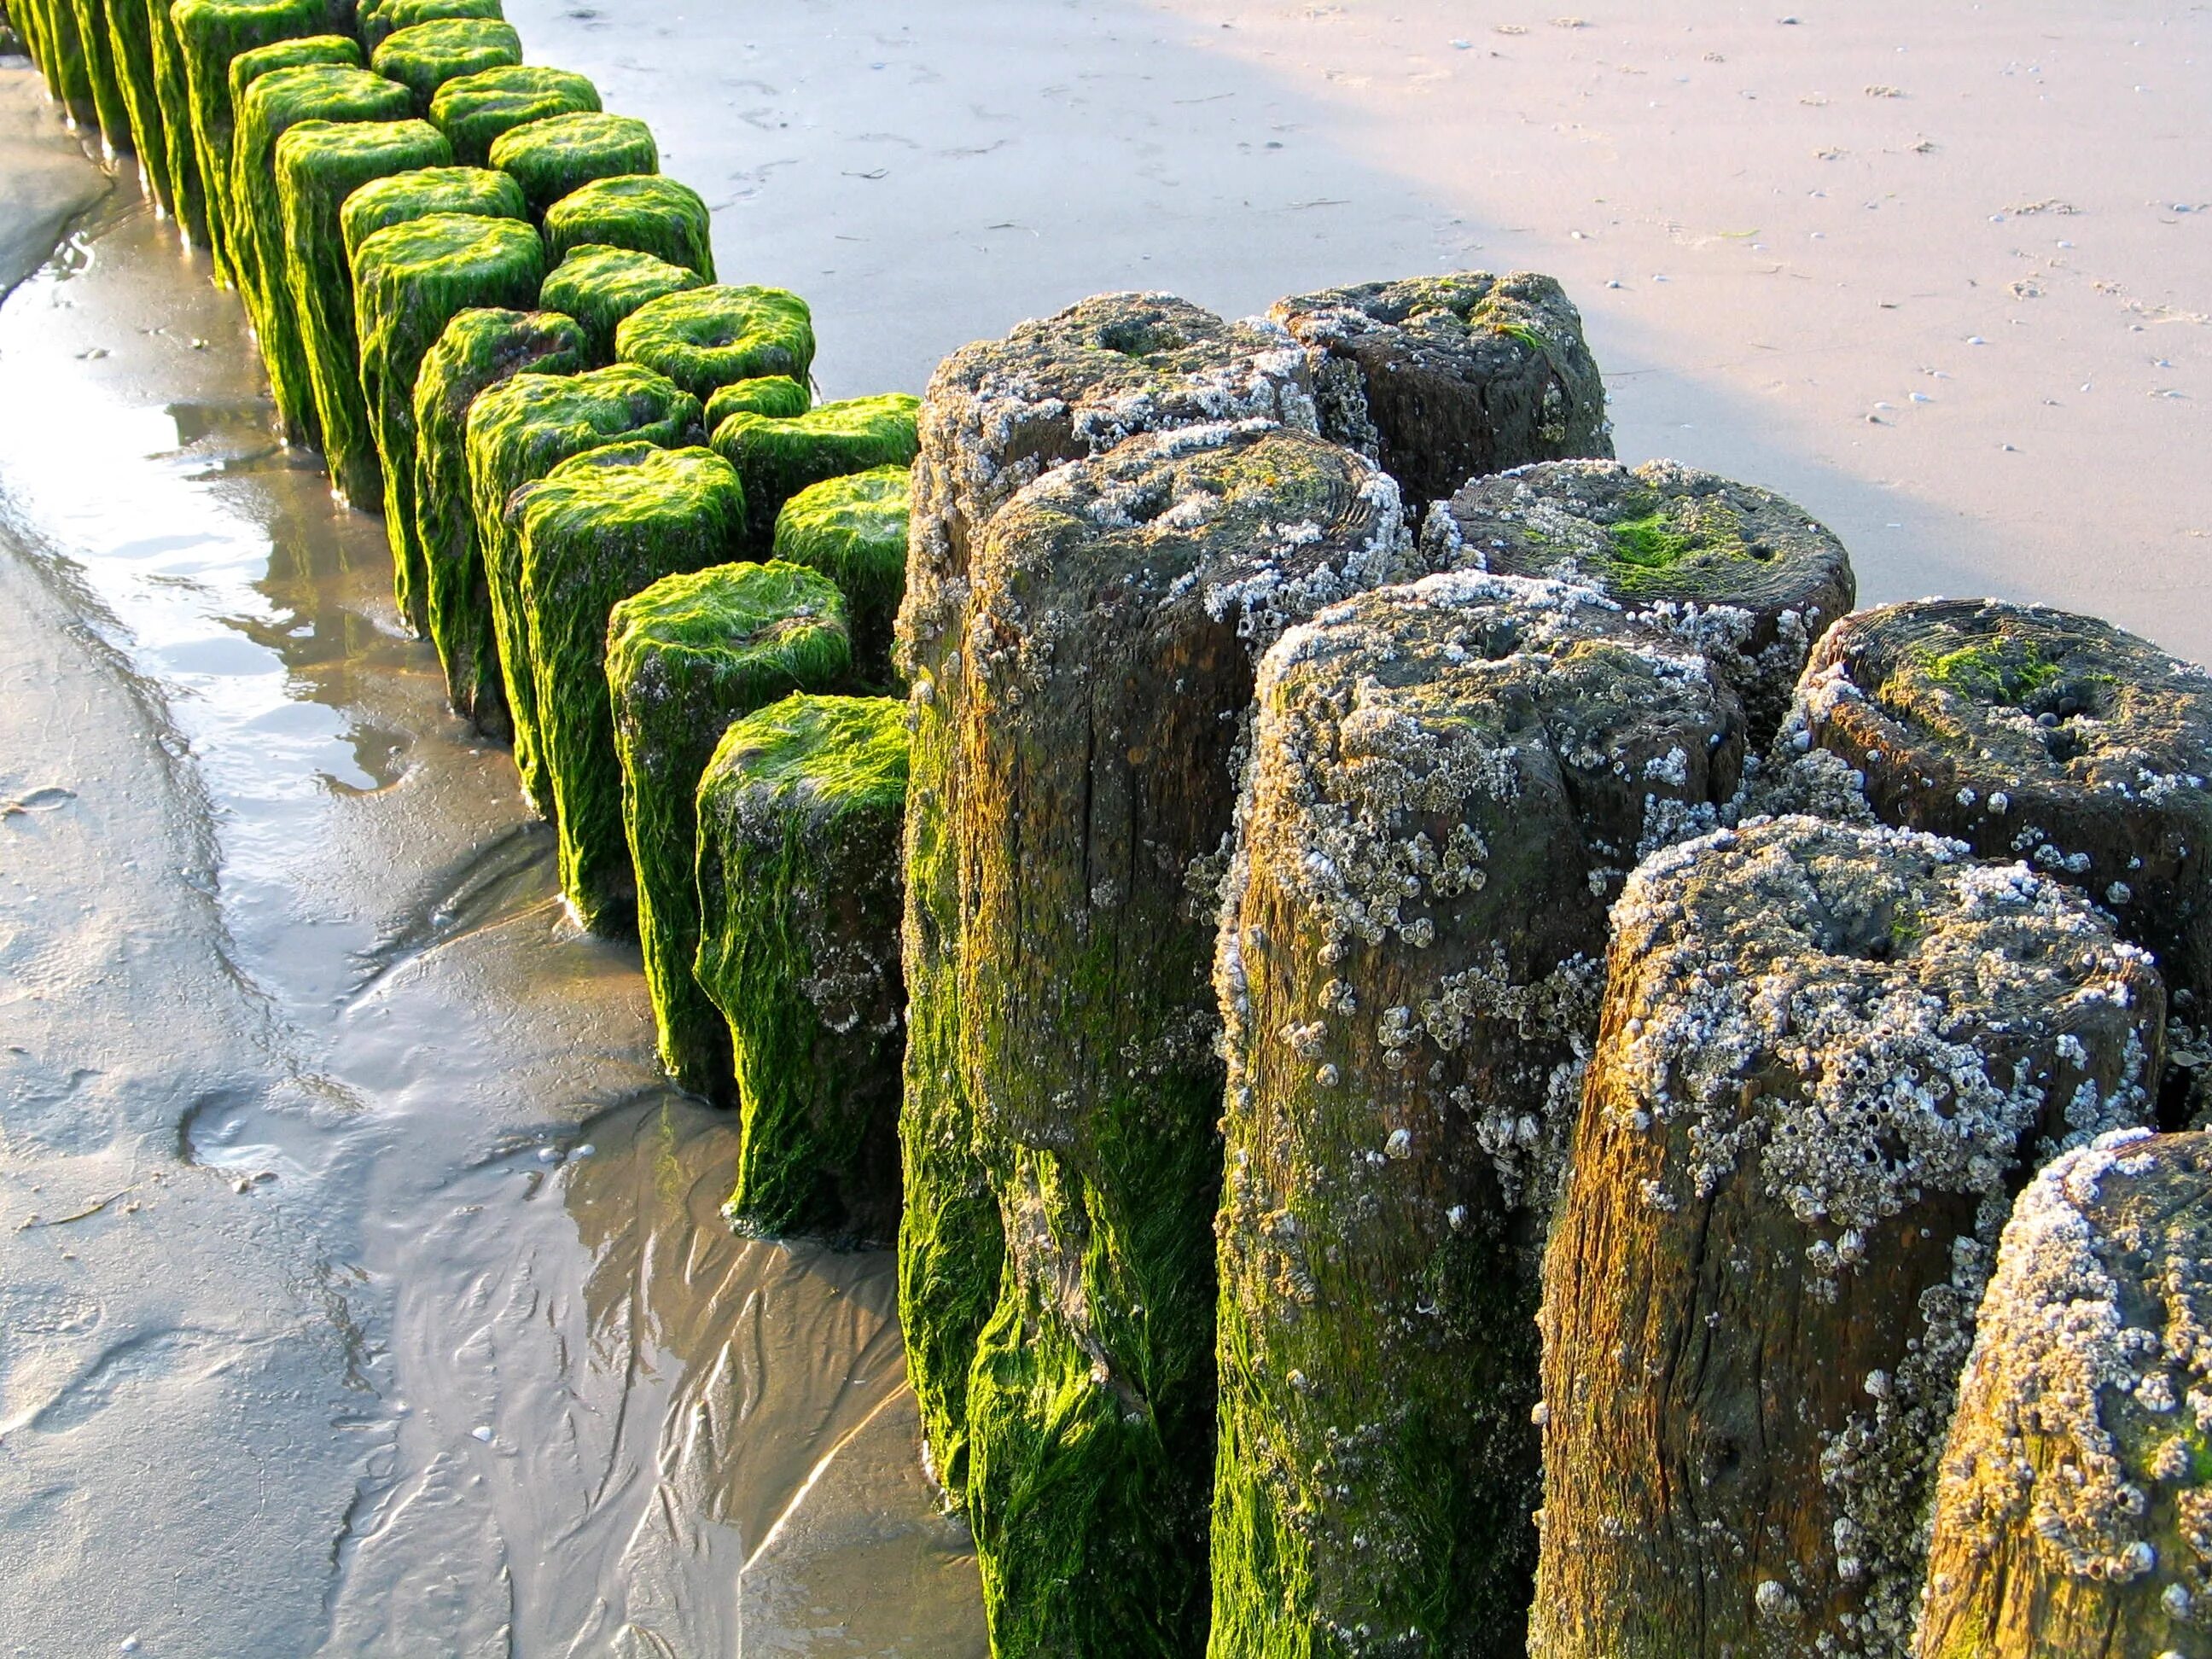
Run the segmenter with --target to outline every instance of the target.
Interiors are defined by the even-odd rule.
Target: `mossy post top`
[[[501,307],[473,307],[455,313],[424,359],[417,380],[418,408],[426,396],[436,396],[440,387],[482,387],[489,380],[504,378],[519,365],[538,365],[550,358],[559,360],[537,371],[550,378],[567,368],[583,368],[585,341],[580,326],[572,317],[549,310],[523,311]],[[452,411],[457,417],[465,412],[458,407]]]
[[[574,316],[585,327],[596,360],[611,360],[616,331],[621,321],[653,300],[701,285],[702,279],[695,272],[647,254],[621,247],[581,245],[571,248],[546,277],[540,295],[541,305]]]
[[[521,190],[509,175],[492,170],[465,167],[434,167],[370,180],[347,198],[341,210],[341,228],[349,262],[368,236],[390,227],[437,213],[521,220],[527,216]]]
[[[916,449],[919,399],[907,393],[884,393],[819,404],[789,416],[771,416],[741,408],[732,410],[713,430],[712,442],[720,452],[731,455],[756,447],[825,444],[877,448],[898,454],[901,465],[910,464]]]
[[[909,513],[911,466],[886,465],[823,480],[790,496],[777,514],[773,535],[774,555],[825,571],[846,585],[895,586],[902,582]]]
[[[749,834],[768,830],[781,837],[794,822],[815,830],[856,813],[884,814],[901,810],[908,784],[910,744],[902,702],[889,698],[795,694],[734,722],[725,734],[699,785],[702,814],[710,798],[735,802],[735,817]]]
[[[347,179],[389,177],[393,165],[407,167],[442,166],[450,159],[450,145],[435,128],[419,118],[337,123],[314,118],[291,126],[279,137],[274,155],[280,186],[296,193],[332,181],[343,185]]]
[[[787,290],[763,287],[714,285],[668,296],[648,304],[623,321],[617,332],[617,357],[653,367],[703,399],[730,382],[763,376],[785,376],[804,381],[808,376],[816,348],[810,311],[805,301]]]
[[[656,173],[618,175],[589,180],[550,205],[544,213],[544,229],[550,255],[556,258],[571,247],[589,243],[635,249],[696,271],[708,283],[714,280],[709,212],[702,198],[689,186]]]
[[[363,64],[359,44],[349,37],[328,34],[296,37],[276,41],[241,52],[231,59],[227,71],[234,112],[240,106],[248,89],[261,77],[281,69],[320,66],[360,69]]]
[[[624,690],[640,683],[647,659],[657,659],[664,678],[681,678],[686,659],[719,673],[757,668],[763,679],[785,679],[798,684],[830,684],[843,676],[850,659],[845,602],[836,586],[816,570],[780,561],[735,562],[664,578],[616,605],[610,619],[607,668],[619,704]]]
[[[442,18],[397,29],[375,49],[371,65],[380,73],[408,87],[415,100],[417,114],[428,116],[440,88],[451,80],[491,69],[520,65],[522,53],[519,33],[506,21],[489,18]]]
[[[437,19],[500,19],[504,16],[501,0],[363,0],[356,15],[356,27],[363,41],[373,51],[398,30]]]
[[[583,447],[593,447],[647,431],[676,443],[698,428],[699,402],[661,374],[637,365],[619,363],[580,374],[519,374],[482,393],[469,408],[466,442],[472,471],[494,451],[527,471],[532,455],[567,457]]]
[[[599,112],[585,112],[550,117],[506,132],[494,141],[489,154],[490,164],[512,174],[522,185],[533,213],[541,216],[553,204],[584,183],[610,176],[658,173],[659,151],[649,128],[641,119]]]
[[[1848,556],[1839,539],[1797,506],[1771,492],[1672,461],[1651,461],[1633,467],[1607,460],[1570,460],[1528,465],[1470,482],[1432,512],[1422,532],[1432,562],[1516,575],[1550,577],[1589,585],[1625,605],[1823,605],[1822,624],[1847,610],[1856,587]]]
[[[441,212],[388,226],[365,239],[356,252],[354,261],[356,292],[366,292],[374,286],[396,287],[428,281],[465,281],[473,272],[503,273],[520,264],[534,266],[543,257],[532,228],[522,221]]]
[[[471,166],[486,166],[492,143],[507,131],[538,120],[567,113],[598,112],[600,107],[599,94],[590,79],[572,71],[538,65],[514,64],[497,66],[449,79],[438,88],[431,101],[428,118],[453,141],[458,158]],[[549,246],[549,252],[557,257],[559,250]]]
[[[783,420],[805,413],[814,403],[810,387],[787,375],[769,375],[735,381],[716,389],[705,403],[706,428],[710,433],[733,413],[746,412]]]

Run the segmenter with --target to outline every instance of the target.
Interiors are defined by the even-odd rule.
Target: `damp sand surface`
[[[471,744],[443,709],[430,653],[399,633],[380,526],[334,507],[313,464],[278,450],[236,309],[122,182],[104,179],[10,67],[0,70],[0,288],[35,268],[56,227],[76,232],[0,309],[0,1650],[170,1653],[978,1653],[974,1566],[915,1474],[886,1259],[733,1240],[714,1214],[735,1155],[730,1125],[657,1085],[635,951],[579,937],[559,913],[545,832],[525,820],[504,754]],[[674,11],[625,0],[510,0],[532,60],[581,70],[660,136],[665,169],[708,197],[725,279],[789,284],[814,303],[824,397],[918,389],[945,351],[1105,288],[1167,287],[1232,315],[1317,285],[1463,266],[1545,268],[1569,283],[1607,376],[1623,457],[1674,456],[1781,490],[1836,527],[1854,550],[1864,599],[1986,592],[2101,612],[2185,654],[2212,658],[2207,433],[2212,12],[2057,3],[1720,8],[1669,0],[1583,16],[1448,4],[968,3],[918,12],[860,0]]]

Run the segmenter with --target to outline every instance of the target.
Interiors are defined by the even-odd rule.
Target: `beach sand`
[[[560,918],[545,834],[526,823],[503,753],[471,742],[443,709],[433,659],[392,616],[380,526],[334,507],[313,459],[278,450],[240,319],[123,179],[105,179],[18,68],[0,68],[0,289],[73,239],[0,309],[0,1651],[195,1655],[452,1651],[973,1655],[981,1648],[972,1561],[915,1469],[887,1259],[735,1241],[714,1213],[735,1152],[730,1125],[657,1085],[635,951],[580,938]],[[789,284],[814,304],[823,396],[920,387],[945,351],[1101,289],[1163,287],[1233,315],[1318,285],[1464,266],[1550,270],[1581,303],[1626,459],[1669,454],[1783,491],[1844,537],[1867,599],[1984,592],[2100,612],[2183,654],[2212,658],[2212,483],[2203,465],[2212,281],[2212,12],[2032,4],[1746,9],[1665,3],[1577,20],[1453,5],[823,4],[672,11],[618,0],[513,3],[531,60],[580,69],[660,135],[665,167],[709,199],[724,280]]]

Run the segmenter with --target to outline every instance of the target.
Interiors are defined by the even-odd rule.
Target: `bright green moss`
[[[532,305],[543,277],[542,246],[526,222],[442,213],[389,227],[362,242],[353,259],[356,319],[361,346],[362,386],[384,473],[386,533],[393,553],[395,599],[404,617],[419,630],[427,624],[427,579],[414,516],[414,384],[421,361],[455,313],[473,307],[521,308]]]
[[[630,365],[616,365],[580,375],[519,374],[479,394],[467,412],[465,447],[478,550],[490,604],[501,678],[506,690],[514,757],[525,795],[540,813],[551,817],[556,804],[539,749],[534,676],[521,586],[518,527],[507,511],[514,492],[570,456],[611,444],[639,441],[670,447],[696,441],[700,416],[699,402],[657,374]]]
[[[2044,656],[2033,641],[2000,635],[1988,640],[1978,641],[1943,653],[1924,657],[1920,665],[1922,672],[1933,683],[1976,700],[2021,707],[2063,675],[2063,668]]]
[[[725,1212],[742,1229],[769,1235],[814,1231],[862,1238],[884,1237],[896,1216],[896,1117],[902,988],[896,952],[901,893],[897,854],[908,783],[908,742],[902,704],[893,699],[792,696],[730,726],[699,784],[697,889],[702,915],[697,980],[727,1018],[736,1063],[742,1131],[736,1183]]]
[[[414,97],[416,114],[428,117],[437,92],[447,82],[495,68],[520,65],[521,52],[519,33],[504,21],[474,17],[445,17],[397,29],[375,48],[371,64],[376,72],[406,86]]]
[[[277,140],[275,154],[276,189],[282,227],[283,294],[291,307],[311,391],[314,419],[335,489],[343,499],[367,507],[382,503],[381,470],[361,386],[349,270],[340,222],[340,208],[352,191],[373,179],[448,161],[451,151],[444,137],[425,122],[404,121],[337,124],[311,120],[291,127]]]
[[[195,176],[201,191],[198,210],[219,284],[233,286],[228,204],[234,120],[228,72],[233,58],[276,40],[315,35],[326,26],[327,12],[321,0],[176,0],[168,10],[176,51],[177,89],[184,94],[184,113],[191,133]]]
[[[637,921],[663,1066],[678,1085],[709,1100],[728,1101],[733,1086],[729,1025],[693,975],[700,940],[699,897],[694,879],[699,785],[723,733],[733,721],[794,691],[827,691],[845,678],[851,659],[843,602],[834,586],[814,572],[788,564],[741,562],[665,578],[617,605],[609,621],[606,671],[622,774],[623,822],[637,880]]]
[[[466,433],[469,410],[480,392],[521,372],[555,375],[587,368],[588,347],[582,330],[572,319],[548,312],[471,307],[457,313],[419,365],[415,390],[416,441],[414,505],[417,542],[424,562],[426,623],[443,669],[451,706],[481,731],[495,735],[507,732],[506,706],[492,625],[489,594],[477,539],[467,468]]]
[[[1711,579],[1716,564],[1732,559],[1748,559],[1753,556],[1735,514],[1724,503],[1690,495],[1655,501],[1648,495],[1649,511],[1611,520],[1606,526],[1614,567],[1604,575],[1607,584],[1625,593],[1635,593],[1650,586],[1667,589],[1687,577],[1684,566],[1695,560],[1706,579]]]
[[[718,388],[705,402],[705,424],[710,433],[732,414],[746,412],[783,420],[802,414],[813,405],[813,395],[808,386],[787,375],[768,375],[735,381]]]
[[[494,141],[489,154],[490,164],[512,174],[522,186],[534,216],[541,217],[551,205],[587,181],[612,176],[658,173],[658,149],[647,125],[636,118],[599,112],[580,112],[549,118],[508,131]]]
[[[584,926],[596,932],[618,932],[632,921],[637,887],[623,823],[622,768],[617,750],[605,660],[610,617],[617,604],[665,577],[727,562],[740,550],[744,518],[743,489],[733,471],[702,447],[670,450],[632,441],[572,456],[517,493],[510,513],[518,521],[520,580],[541,755],[553,797],[561,884],[568,905]]]
[[[503,19],[501,0],[387,0],[380,4],[374,0],[364,0],[356,15],[356,28],[365,46],[372,52],[398,30],[440,19]]]
[[[440,167],[420,169],[374,180],[356,189],[342,204],[339,222],[349,268],[360,246],[379,230],[438,213],[483,217],[524,219],[527,212],[519,187],[507,175],[493,170],[460,167]]]
[[[705,283],[714,282],[709,213],[702,198],[688,186],[654,173],[616,176],[587,181],[550,205],[544,213],[544,229],[550,257],[557,260],[573,248],[586,245],[609,246],[643,252],[697,273]]]
[[[817,569],[834,581],[844,595],[849,611],[854,669],[869,684],[888,686],[893,682],[890,655],[892,627],[904,590],[911,477],[909,466],[883,465],[823,481],[791,495],[776,514],[772,534],[772,556]]]
[[[459,161],[472,166],[487,166],[491,143],[504,133],[535,121],[568,113],[597,112],[600,107],[599,93],[590,79],[571,71],[537,65],[511,64],[449,79],[439,87],[430,106],[429,118],[447,136]],[[549,254],[556,260],[562,250],[549,247]]]
[[[595,364],[612,362],[617,326],[639,307],[661,296],[700,286],[703,280],[696,273],[650,255],[622,248],[586,245],[572,248],[546,278],[540,301],[544,307],[572,315],[584,326]]]
[[[340,123],[392,121],[408,114],[408,100],[392,83],[356,68],[325,64],[273,69],[243,86],[233,142],[229,230],[234,274],[256,334],[286,441],[311,446],[319,443],[312,376],[301,329],[285,274],[283,225],[276,173],[276,144],[289,128],[311,119]],[[303,40],[264,50],[281,52],[307,43]],[[234,70],[242,70],[256,53],[234,60]]]
[[[882,465],[907,466],[916,457],[918,400],[908,394],[889,394],[825,404],[783,421],[740,411],[714,428],[711,443],[736,466],[745,483],[757,545],[768,545],[781,506],[801,489],[823,480]]]
[[[210,240],[206,216],[206,188],[199,167],[191,114],[189,77],[181,40],[167,0],[144,0],[154,68],[155,100],[161,114],[167,170],[167,204],[186,241],[205,246]]]
[[[787,376],[804,382],[808,378],[816,346],[808,306],[801,298],[786,290],[750,286],[715,285],[672,296],[649,304],[624,321],[617,336],[617,357],[658,369],[703,400],[731,382],[763,376]]]
[[[130,113],[117,74],[106,14],[110,0],[63,0],[70,6],[82,48],[88,85],[102,140],[110,155],[131,148]],[[117,3],[129,3],[131,0],[117,0]]]
[[[105,8],[112,61],[127,112],[131,148],[137,156],[142,181],[161,210],[174,215],[165,131],[157,92],[152,36],[146,0],[107,0]]]

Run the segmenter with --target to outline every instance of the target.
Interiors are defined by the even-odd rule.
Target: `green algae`
[[[753,286],[714,285],[657,301],[633,314],[617,332],[617,357],[655,368],[703,399],[733,381],[767,376],[786,376],[803,382],[808,379],[816,344],[806,301],[786,290]]]
[[[51,92],[74,125],[97,118],[84,43],[79,31],[73,7],[65,0],[40,0],[39,33],[46,51],[46,74]]]
[[[392,121],[408,114],[408,100],[392,83],[357,68],[312,64],[272,69],[244,85],[243,76],[258,53],[248,53],[234,61],[234,74],[242,83],[233,143],[229,232],[233,270],[258,341],[285,441],[311,446],[319,442],[312,375],[301,328],[285,274],[284,235],[275,155],[277,143],[289,128],[311,119],[339,123]],[[312,44],[303,40],[263,50],[280,53]]]
[[[527,215],[520,189],[507,175],[493,170],[463,167],[441,167],[419,169],[374,180],[356,189],[341,205],[340,226],[349,270],[361,245],[378,231],[437,213],[521,220]]]
[[[167,136],[158,97],[153,40],[146,0],[106,0],[106,11],[111,58],[127,112],[131,147],[137,157],[142,182],[161,211],[173,215]]]
[[[509,64],[449,79],[438,88],[430,105],[429,118],[449,137],[458,159],[470,166],[488,166],[490,145],[501,135],[520,126],[561,114],[597,112],[600,107],[599,94],[590,79],[572,71],[537,65]],[[557,258],[561,249],[549,246],[549,257]]]
[[[327,13],[322,0],[176,0],[169,9],[200,197],[198,214],[219,285],[233,286],[230,241],[231,147],[234,123],[228,65],[240,54],[281,40],[316,35],[326,27]]]
[[[2064,676],[2064,666],[2045,655],[2033,640],[2002,634],[1990,639],[1972,641],[1943,653],[1922,653],[1915,661],[1928,680],[1971,699],[2018,708],[2027,706],[2036,695]]]
[[[366,48],[373,52],[399,29],[440,19],[504,19],[501,0],[387,0],[380,5],[374,0],[364,0],[356,15],[356,27]]]
[[[569,458],[517,492],[509,514],[518,523],[520,590],[526,621],[540,757],[552,791],[561,885],[569,908],[593,932],[615,933],[629,926],[635,913],[636,878],[624,830],[623,770],[617,746],[606,660],[610,617],[617,604],[662,578],[730,561],[741,547],[744,514],[742,487],[733,470],[704,447],[665,449],[643,441],[605,446]]]
[[[131,115],[117,72],[107,12],[111,0],[68,0],[82,50],[88,86],[101,139],[110,155],[131,149]],[[131,0],[113,0],[113,3],[128,4]]]
[[[699,896],[694,877],[700,781],[731,723],[793,692],[830,690],[844,678],[851,662],[844,604],[836,587],[818,574],[791,564],[740,562],[665,578],[617,605],[608,624],[606,672],[623,782],[623,817],[637,882],[637,921],[663,1066],[677,1085],[706,1098],[726,1102],[734,1086],[729,1024],[693,975],[701,940]]]
[[[742,411],[784,420],[804,413],[814,404],[811,387],[787,375],[768,375],[735,381],[717,389],[705,401],[705,425],[710,433],[730,416]]]
[[[467,412],[465,444],[477,547],[490,607],[500,679],[505,689],[514,759],[525,796],[541,814],[550,817],[556,804],[539,747],[535,684],[521,582],[518,527],[507,511],[514,492],[569,457],[611,444],[641,441],[666,447],[695,441],[701,413],[697,401],[662,376],[635,366],[619,364],[578,375],[520,373],[479,393]]]
[[[665,295],[700,286],[704,280],[695,272],[647,254],[617,247],[586,245],[570,248],[557,267],[548,274],[540,298],[542,306],[572,315],[584,326],[595,365],[613,362],[615,333],[619,324],[643,305]]]
[[[532,305],[543,277],[543,249],[531,228],[520,221],[439,213],[380,230],[360,245],[353,259],[355,314],[360,343],[362,391],[384,474],[386,528],[393,556],[395,599],[404,617],[419,631],[427,623],[426,575],[414,515],[415,381],[420,362],[455,313],[475,307],[522,308]]]
[[[901,981],[896,945],[902,896],[896,854],[908,781],[909,738],[898,700],[800,695],[771,705],[730,726],[699,783],[697,883],[701,921],[697,981],[729,1019],[742,1120],[737,1181],[725,1212],[744,1231],[772,1235],[805,1231],[866,1238],[883,1236],[896,1216]]]
[[[543,226],[550,257],[557,259],[574,247],[584,245],[611,246],[644,252],[696,272],[706,283],[714,282],[709,212],[702,198],[690,187],[657,173],[620,175],[587,181],[550,205],[545,211]]]
[[[522,185],[533,216],[541,217],[551,205],[582,185],[597,179],[629,174],[651,174],[659,171],[659,151],[649,128],[642,121],[599,111],[551,117],[508,131],[494,141],[489,155],[491,165],[512,173]]]
[[[549,312],[470,307],[455,314],[417,368],[414,404],[416,434],[414,500],[417,542],[424,562],[426,627],[440,658],[452,708],[482,732],[499,735],[507,730],[505,699],[492,627],[491,607],[470,491],[466,446],[468,411],[480,393],[521,372],[555,375],[588,367],[588,347],[582,329],[571,318]]]
[[[711,444],[736,466],[745,483],[756,544],[765,546],[771,538],[778,511],[798,491],[828,478],[882,465],[910,465],[918,452],[917,420],[920,400],[908,394],[892,393],[825,404],[785,420],[743,412],[732,414],[713,430]]]
[[[279,137],[275,149],[275,180],[281,221],[282,293],[289,298],[312,395],[314,420],[334,488],[342,499],[369,508],[382,502],[381,470],[361,382],[349,269],[340,222],[342,204],[355,190],[374,179],[450,161],[450,148],[437,130],[418,120],[335,124],[315,120],[292,126]]]
[[[865,683],[887,687],[894,682],[890,654],[892,629],[904,590],[911,483],[910,466],[885,465],[825,480],[792,495],[775,516],[771,540],[772,557],[816,568],[834,581],[845,597],[849,613],[854,671]]]
[[[496,68],[519,66],[522,54],[519,33],[503,20],[472,17],[445,17],[397,29],[375,48],[371,63],[376,72],[406,86],[414,97],[416,114],[428,118],[437,93],[449,81]]]
[[[170,0],[144,0],[154,68],[155,94],[162,127],[167,171],[165,206],[177,221],[181,235],[187,244],[210,245],[206,200],[207,185],[200,169],[191,100],[190,80],[182,40],[173,16]]]

